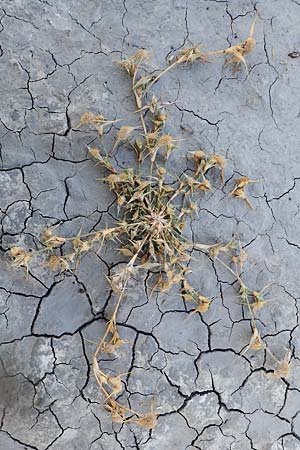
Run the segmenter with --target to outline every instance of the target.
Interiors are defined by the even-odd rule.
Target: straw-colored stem
[[[157,75],[157,76],[148,86],[146,90],[149,90],[159,79],[176,66],[182,62],[184,58],[182,57],[178,59],[173,63],[167,67],[161,72]]]

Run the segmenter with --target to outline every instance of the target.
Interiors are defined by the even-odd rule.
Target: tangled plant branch
[[[105,142],[105,129],[118,121],[88,112],[82,116],[79,126],[93,126],[99,134],[99,147],[88,148],[90,155],[98,165],[106,171],[105,182],[110,190],[116,195],[120,218],[116,226],[68,238],[58,236],[53,228],[45,231],[42,237],[43,248],[31,253],[19,247],[10,248],[13,266],[23,266],[28,270],[29,265],[36,254],[49,253],[48,264],[51,269],[61,271],[74,270],[82,254],[94,249],[100,250],[106,241],[115,239],[120,245],[120,253],[129,259],[128,264],[107,279],[115,298],[115,306],[104,333],[97,346],[93,359],[93,371],[103,397],[105,409],[110,412],[113,423],[135,423],[151,430],[158,423],[153,401],[148,413],[143,414],[120,403],[117,399],[123,389],[122,378],[125,374],[110,376],[102,370],[99,360],[100,354],[113,354],[126,343],[119,334],[117,323],[117,314],[122,303],[125,299],[129,280],[138,272],[151,270],[154,291],[167,292],[175,285],[179,285],[183,299],[194,304],[193,313],[203,314],[210,308],[211,299],[199,292],[188,283],[186,276],[191,271],[188,266],[192,249],[200,250],[231,273],[239,288],[238,293],[241,304],[247,308],[252,326],[252,336],[248,345],[243,352],[266,349],[275,362],[274,377],[288,377],[290,369],[290,350],[281,361],[276,358],[261,337],[255,315],[268,303],[263,290],[259,292],[247,286],[240,275],[247,258],[246,252],[235,243],[198,244],[190,241],[184,235],[185,219],[197,213],[197,206],[194,200],[195,194],[202,195],[213,190],[208,176],[212,170],[220,171],[220,181],[223,185],[226,160],[222,155],[208,155],[201,149],[190,151],[186,156],[193,164],[192,175],[183,174],[169,182],[170,175],[165,164],[157,164],[158,155],[163,156],[166,163],[181,141],[165,132],[168,117],[165,106],[153,95],[149,101],[151,89],[162,77],[179,66],[197,62],[208,63],[210,57],[221,55],[226,57],[225,67],[232,64],[236,70],[242,64],[247,68],[245,57],[254,50],[256,43],[253,36],[255,20],[246,41],[223,50],[205,53],[197,46],[182,49],[172,63],[156,75],[148,75],[144,68],[151,56],[148,51],[140,49],[133,56],[118,63],[130,76],[132,91],[140,121],[140,127],[122,126],[117,133],[113,146],[109,149]],[[113,155],[121,145],[129,146],[136,155],[137,167],[130,167],[120,171],[114,164]],[[246,195],[246,186],[257,181],[244,176],[235,181],[235,186],[230,195],[244,200],[251,209],[251,204]],[[67,243],[71,244],[71,252],[57,255],[55,250]],[[138,138],[133,137],[138,130]]]

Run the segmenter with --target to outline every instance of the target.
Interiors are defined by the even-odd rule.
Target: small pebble
[[[294,52],[292,52],[288,54],[289,57],[294,59],[295,58],[299,58],[300,56],[300,52],[296,51]]]

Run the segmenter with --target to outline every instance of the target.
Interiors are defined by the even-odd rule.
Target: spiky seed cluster
[[[204,52],[197,46],[195,46],[188,48],[184,48],[180,51],[178,57],[177,55],[176,63],[179,64],[189,63],[193,63],[198,60],[202,62],[209,62],[209,61]]]
[[[32,255],[23,249],[19,247],[12,247],[10,250],[10,255],[12,259],[12,265],[18,267],[25,267],[28,272],[29,266],[29,264],[32,258]]]
[[[111,125],[117,121],[113,120],[109,120],[107,119],[102,115],[96,115],[90,112],[87,112],[82,115],[79,125],[79,126],[84,125],[92,125],[97,129],[99,136],[103,136],[104,129],[105,127]]]
[[[245,176],[242,177],[235,181],[235,185],[233,190],[231,191],[230,195],[241,199],[245,201],[248,206],[252,209],[253,209],[253,207],[246,195],[246,186],[249,184],[258,182],[258,180],[252,180]]]

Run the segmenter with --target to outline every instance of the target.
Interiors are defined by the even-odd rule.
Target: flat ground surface
[[[223,67],[223,58],[217,59],[214,64],[197,64],[169,73],[155,89],[157,95],[170,104],[168,133],[184,139],[182,147],[227,155],[226,182],[222,190],[216,176],[214,192],[199,201],[200,215],[186,227],[195,242],[229,241],[236,234],[249,254],[249,261],[244,271],[244,279],[257,291],[270,283],[270,301],[258,315],[260,332],[277,358],[282,359],[288,347],[292,349],[292,369],[288,379],[272,378],[274,362],[264,351],[240,354],[249,342],[251,331],[248,315],[238,303],[230,275],[198,252],[191,264],[193,286],[215,300],[206,315],[187,315],[191,305],[185,305],[178,292],[149,297],[144,280],[132,284],[119,317],[121,336],[130,342],[121,348],[116,362],[105,361],[101,365],[117,372],[129,372],[123,401],[129,398],[133,407],[146,411],[153,395],[159,416],[157,428],[150,433],[133,425],[112,425],[109,415],[101,406],[101,397],[90,369],[94,344],[102,333],[110,310],[109,293],[105,278],[120,259],[111,244],[99,254],[87,254],[76,272],[60,275],[49,272],[43,264],[32,265],[29,272],[11,267],[6,250],[13,245],[36,247],[40,233],[49,225],[62,223],[61,234],[69,235],[100,228],[113,223],[116,213],[114,197],[99,179],[103,174],[87,156],[87,145],[98,137],[87,129],[72,131],[83,112],[89,110],[113,118],[126,119],[122,124],[135,123],[128,77],[114,63],[142,47],[154,51],[154,68],[163,66],[174,51],[186,45],[202,43],[207,50],[223,49],[247,37],[255,12],[253,2],[246,0],[0,0],[0,163],[2,254],[0,274],[0,448],[4,450],[129,450],[193,450],[292,450],[300,448],[300,329],[298,324],[300,244],[299,205],[299,111],[300,99],[299,80],[300,60],[288,58],[289,53],[300,49],[299,24],[300,2],[293,0],[258,1],[256,7],[260,14],[256,27],[257,49],[248,57],[249,78],[243,69],[238,75]],[[235,179],[242,174],[262,181],[249,187],[253,210],[240,200],[227,198]],[[172,156],[172,171],[179,173],[187,168],[181,153]],[[115,157],[121,167],[126,166],[126,155],[120,150]]]

